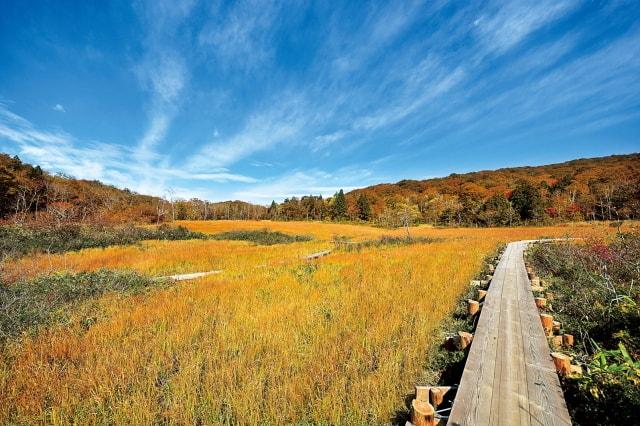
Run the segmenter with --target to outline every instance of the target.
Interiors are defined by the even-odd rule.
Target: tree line
[[[65,223],[70,222],[113,223],[136,222],[158,223],[175,220],[283,220],[358,221],[392,227],[420,223],[447,226],[511,226],[522,224],[592,220],[640,219],[640,155],[636,154],[573,161],[549,166],[528,167],[479,172],[420,181],[406,180],[393,184],[382,184],[345,193],[341,189],[330,197],[315,195],[293,197],[265,206],[239,201],[212,202],[196,199],[176,199],[170,194],[165,197],[146,196],[95,181],[79,180],[67,176],[47,174],[40,167],[24,163],[17,157],[0,154],[0,220],[15,222]]]

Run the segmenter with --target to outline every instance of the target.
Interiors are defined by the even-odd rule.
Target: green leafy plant
[[[241,230],[224,232],[213,235],[212,238],[216,240],[227,240],[248,241],[260,245],[288,244],[291,243],[308,241],[312,240],[312,236],[300,235],[291,235],[276,231],[271,231],[267,229],[263,229],[261,230]]]
[[[30,280],[17,282],[7,286],[0,286],[0,342],[19,335],[24,332],[33,331],[40,327],[62,322],[71,314],[80,303],[97,298],[107,293],[132,294],[143,292],[150,288],[169,285],[167,281],[152,279],[133,272],[123,271],[97,270],[92,272],[70,273],[57,273],[49,275],[44,275]],[[94,321],[90,317],[84,318],[81,322],[88,324]]]
[[[618,349],[603,350],[596,342],[591,342],[598,350],[594,353],[591,361],[587,367],[587,372],[581,376],[579,380],[582,386],[586,388],[594,398],[599,398],[603,396],[605,386],[629,384],[635,386],[640,386],[640,361],[636,361],[631,357],[624,344],[618,343]]]
[[[0,258],[17,257],[32,253],[44,252],[55,253],[91,248],[134,244],[143,240],[172,240],[205,239],[209,237],[205,234],[191,231],[181,226],[174,227],[167,225],[146,228],[133,226],[116,227],[80,225],[42,226],[35,227],[21,226],[0,226]]]

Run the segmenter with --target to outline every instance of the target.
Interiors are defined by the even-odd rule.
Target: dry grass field
[[[389,424],[397,412],[406,410],[404,399],[420,375],[437,327],[453,309],[456,300],[482,265],[482,260],[502,242],[539,237],[606,235],[616,230],[604,224],[533,228],[457,229],[412,228],[412,235],[437,238],[435,242],[397,246],[372,247],[352,252],[337,251],[311,263],[300,257],[332,247],[333,235],[347,236],[356,241],[403,233],[364,226],[297,222],[217,222],[181,222],[190,229],[210,233],[241,229],[268,229],[315,237],[312,241],[261,247],[247,242],[210,240],[147,242],[136,246],[90,249],[73,253],[32,256],[5,266],[5,275],[12,279],[61,270],[84,271],[102,268],[129,269],[153,275],[222,269],[220,274],[127,298],[113,293],[98,300],[100,316],[88,329],[72,319],[67,323],[6,344],[0,362],[0,423],[105,424]]]

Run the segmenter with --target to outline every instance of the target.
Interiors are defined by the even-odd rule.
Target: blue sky
[[[216,200],[241,199],[265,203],[294,195],[321,194],[407,178],[419,179],[453,173],[510,166],[551,163],[576,158],[640,151],[640,1],[549,1],[305,2],[238,1],[234,3],[162,0],[129,2],[15,1],[0,1],[0,149],[56,172],[103,181],[145,193]]]

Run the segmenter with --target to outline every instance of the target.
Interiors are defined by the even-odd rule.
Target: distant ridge
[[[293,197],[267,207],[242,201],[211,202],[197,199],[185,200],[166,200],[159,197],[144,195],[95,181],[50,174],[39,167],[24,163],[17,157],[0,153],[0,219],[9,222],[80,222],[115,223],[138,222],[155,223],[177,219],[206,220],[228,219],[327,220],[373,221],[386,226],[399,226],[400,222],[429,223],[440,225],[473,225],[490,226],[553,221],[640,219],[640,153],[594,158],[585,158],[541,166],[522,166],[472,172],[422,180],[402,180],[396,183],[382,183],[328,198],[317,196]]]

